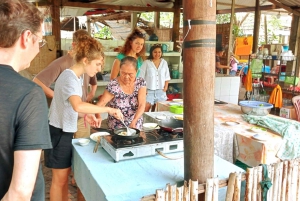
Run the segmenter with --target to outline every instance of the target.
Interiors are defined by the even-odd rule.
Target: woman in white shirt
[[[162,45],[160,44],[154,44],[150,49],[150,54],[148,58],[143,63],[140,70],[140,74],[139,77],[141,77],[145,79],[146,80],[147,92],[145,112],[148,112],[152,105],[152,111],[156,110],[155,109],[156,103],[159,101],[163,101],[167,100],[166,92],[168,88],[168,83],[170,79],[170,75],[168,65],[166,61],[162,58]]]

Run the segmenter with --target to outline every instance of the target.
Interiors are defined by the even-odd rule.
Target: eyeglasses
[[[130,77],[135,77],[136,75],[136,73],[126,73],[122,71],[120,71],[120,75],[123,77],[129,76]]]
[[[39,47],[41,48],[48,42],[46,40],[42,38],[42,39],[38,41],[39,43]],[[39,38],[36,34],[32,33],[34,35],[38,38]]]

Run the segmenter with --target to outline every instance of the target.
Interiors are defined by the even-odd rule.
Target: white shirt
[[[82,97],[82,79],[77,77],[75,73],[71,69],[66,69],[61,73],[56,82],[53,99],[51,103],[50,109],[49,120],[49,124],[57,128],[61,128],[65,132],[73,132],[73,133],[77,131],[77,127],[78,113],[74,111],[70,102],[69,101],[69,97],[75,95]]]
[[[147,89],[153,90],[160,89],[164,89],[165,83],[165,81],[169,81],[170,79],[170,74],[167,62],[163,59],[161,59],[161,61],[158,68],[157,68],[151,60],[145,60],[142,65],[140,69],[140,72],[139,77],[141,77],[145,79],[147,84]]]

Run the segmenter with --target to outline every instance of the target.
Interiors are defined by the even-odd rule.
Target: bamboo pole
[[[168,187],[170,188],[168,189],[169,195],[169,199],[168,197],[169,200],[167,201],[176,201],[176,191],[177,185],[175,184],[173,185],[169,185]]]
[[[272,184],[274,183],[274,166],[272,165],[268,165],[268,175],[270,179]],[[268,193],[268,200],[273,200],[273,185],[272,185],[269,190]]]
[[[292,178],[291,190],[292,192],[291,191],[292,200],[296,200],[297,194],[297,188],[298,190],[297,186],[299,174],[298,171],[298,162],[297,160],[293,160],[291,161],[293,165]]]
[[[280,163],[278,163],[274,165],[274,181],[272,187],[273,185],[273,201],[277,201],[279,185],[279,171]]]
[[[189,181],[190,185],[190,196],[191,194],[190,199],[192,201],[198,201],[198,180],[194,181],[191,180]]]
[[[253,177],[252,192],[252,200],[250,201],[256,201],[257,199],[257,187],[258,189],[257,182],[258,182],[257,179],[258,175],[257,177],[257,167],[254,167],[253,170]]]
[[[261,201],[262,199],[262,191],[260,183],[262,180],[262,171],[263,167],[262,166],[258,166],[257,169],[257,201]]]
[[[300,159],[298,159],[298,173],[297,184],[298,182],[297,195],[296,200],[299,201],[300,201]]]
[[[213,193],[214,179],[212,178],[208,179],[206,181],[206,188],[205,197],[205,201],[212,201],[213,195]]]
[[[236,173],[230,173],[229,178],[227,190],[226,197],[225,201],[232,201],[233,199],[234,192],[235,188],[233,187],[235,187]]]
[[[241,178],[242,174],[239,172],[240,173],[236,173],[235,184],[235,189],[233,199],[233,201],[240,201],[240,197],[241,185]]]
[[[213,196],[212,201],[218,201],[218,197],[219,185],[219,178],[217,177],[218,178],[214,178],[213,183]]]
[[[287,186],[288,170],[288,161],[284,161],[283,164],[283,168],[282,183],[281,197],[281,201],[286,201],[286,196]]]
[[[190,192],[189,188],[187,184],[187,181],[184,181],[184,185],[183,196],[183,201],[189,201],[190,199]]]
[[[165,194],[164,190],[160,189],[156,190],[156,197],[155,201],[165,201]]]
[[[287,186],[286,201],[290,201],[291,199],[291,193],[292,177],[292,164],[290,160],[288,163],[288,171]]]
[[[245,200],[248,201],[252,201],[252,196],[253,180],[253,168],[247,168],[246,179],[246,187]]]
[[[181,187],[177,187],[176,192],[176,201],[182,201],[183,199],[183,189],[184,189],[182,185]]]
[[[280,201],[281,199],[282,186],[283,178],[283,162],[279,162],[279,170],[278,183],[278,187],[277,200]]]

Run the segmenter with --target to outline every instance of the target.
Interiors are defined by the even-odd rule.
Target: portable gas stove
[[[117,135],[104,136],[101,140],[101,145],[109,154],[113,158],[115,162],[122,160],[144,157],[158,154],[157,151],[164,153],[171,153],[176,152],[183,151],[183,132],[179,132],[175,134],[162,130],[154,130],[152,131],[141,131],[140,135],[141,136],[133,139],[118,139]]]

